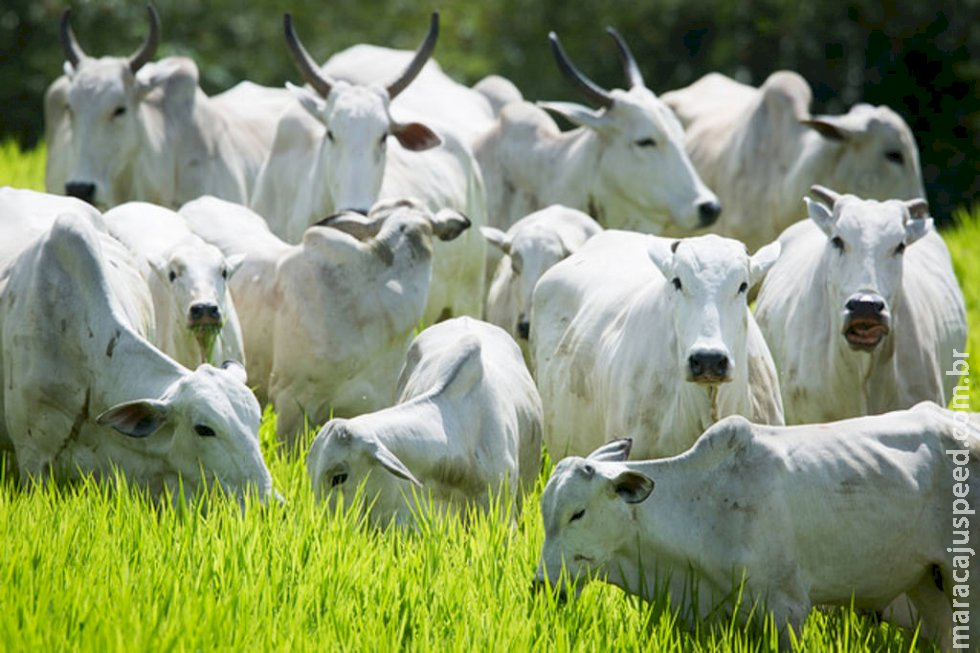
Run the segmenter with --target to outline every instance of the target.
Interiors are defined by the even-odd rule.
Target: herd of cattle
[[[814,604],[850,604],[909,622],[919,616],[926,635],[949,647],[967,616],[980,635],[980,584],[964,579],[962,550],[980,539],[979,521],[954,513],[954,496],[980,502],[980,427],[966,413],[955,372],[965,371],[966,311],[946,246],[928,217],[914,137],[902,119],[888,108],[857,105],[843,116],[812,116],[807,82],[782,70],[755,89],[714,73],[660,98],[648,89],[624,39],[610,28],[629,88],[605,90],[580,72],[551,34],[558,69],[593,103],[527,102],[510,81],[492,75],[471,88],[454,81],[430,58],[438,38],[438,15],[416,53],[360,44],[317,64],[285,16],[286,46],[307,86],[273,89],[246,82],[212,98],[200,90],[195,62],[179,56],[154,61],[160,21],[151,5],[147,41],[132,57],[89,57],[78,43],[65,10],[60,28],[66,66],[45,97],[48,192],[0,188],[0,445],[26,482],[108,475],[114,467],[155,494],[216,484],[240,499],[277,497],[257,436],[263,403],[274,405],[279,439],[295,453],[308,426],[322,424],[305,460],[315,494],[324,501],[350,501],[359,485],[373,498],[372,520],[410,522],[416,487],[441,508],[459,512],[507,488],[516,506],[540,473],[543,445],[558,462],[542,496],[545,537],[537,581],[572,590],[596,573],[630,592],[652,597],[665,587],[697,616],[735,607],[732,584],[744,581],[740,602],[764,601],[778,622],[797,631]],[[549,112],[576,125],[561,132]]]

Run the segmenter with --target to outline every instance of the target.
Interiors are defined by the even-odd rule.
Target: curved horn
[[[149,28],[149,32],[146,39],[143,44],[129,59],[129,66],[131,71],[135,73],[153,58],[159,44],[159,35],[160,31],[158,15],[152,4],[147,3],[147,9]]]
[[[548,33],[552,49],[559,68],[566,77],[575,84],[592,100],[601,106],[608,108],[615,102],[609,92],[601,88],[578,71],[568,58],[561,45],[555,32],[553,31]]]
[[[645,83],[641,74],[637,63],[625,41],[617,30],[612,27],[607,27],[606,32],[612,37],[616,44],[618,52],[624,68],[624,72],[631,88],[639,86],[645,88]]]
[[[823,203],[832,208],[836,202],[841,198],[840,194],[830,189],[820,185],[813,185],[810,189],[810,194]]]
[[[400,77],[389,85],[387,89],[390,99],[394,99],[399,94],[410,84],[421,71],[433,52],[439,33],[439,12],[433,12],[430,21],[429,32],[417,50],[415,56]]]
[[[292,25],[292,17],[290,13],[284,13],[284,28],[286,41],[291,56],[305,81],[313,87],[324,99],[330,94],[333,83],[327,78],[321,74],[317,65],[300,41]]]
[[[87,56],[78,43],[74,35],[70,25],[70,8],[65,8],[62,14],[60,25],[60,39],[65,53],[66,59],[73,67],[77,67],[81,60],[87,58]]]

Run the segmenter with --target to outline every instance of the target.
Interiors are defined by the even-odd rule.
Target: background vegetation
[[[529,591],[543,537],[539,495],[550,470],[547,464],[520,518],[473,516],[467,525],[457,520],[429,519],[415,532],[377,532],[363,525],[355,513],[331,513],[315,505],[304,465],[305,451],[296,457],[280,455],[275,449],[271,410],[267,413],[259,436],[276,485],[288,503],[240,512],[235,502],[213,497],[207,510],[156,508],[126,487],[113,495],[95,484],[27,490],[0,476],[0,651],[305,651],[309,650],[584,651],[610,649],[675,652],[722,651],[737,653],[776,650],[775,632],[764,627],[745,629],[730,622],[704,626],[693,632],[675,626],[665,601],[643,602],[601,582],[589,585],[580,597],[560,606],[549,594]],[[842,609],[829,612],[814,611],[806,625],[800,651],[895,652],[918,650],[915,636]],[[966,298],[969,322],[980,325],[980,210],[959,215],[957,227],[944,233]],[[15,179],[19,186],[42,189],[43,149],[21,153],[15,145],[0,146],[0,179]],[[973,328],[967,346],[971,364],[980,367],[980,330]],[[972,383],[971,406],[980,407],[980,384]]]
[[[578,98],[557,72],[545,39],[548,30],[557,30],[571,57],[603,86],[623,86],[624,80],[610,40],[602,33],[606,24],[618,27],[632,47],[649,85],[656,93],[687,85],[708,71],[719,71],[757,85],[777,68],[795,69],[810,81],[815,95],[814,112],[837,113],[859,101],[890,105],[910,123],[919,143],[927,192],[935,218],[948,221],[955,207],[971,204],[978,190],[980,39],[980,0],[801,2],[794,0],[713,1],[709,0],[586,0],[569,4],[566,0],[455,0],[437,3],[430,0],[260,0],[244,3],[234,0],[155,0],[164,25],[160,55],[187,54],[199,62],[204,90],[217,93],[244,79],[272,85],[298,79],[285,51],[281,24],[283,11],[294,12],[301,37],[319,60],[360,41],[413,49],[423,36],[430,10],[441,10],[443,30],[435,57],[459,80],[470,83],[493,71],[511,78],[530,100]],[[42,136],[42,96],[47,85],[61,72],[63,57],[57,36],[59,16],[67,3],[61,0],[5,0],[0,11],[0,141],[12,138],[31,146]],[[146,34],[145,6],[131,0],[85,0],[72,2],[74,30],[89,55],[125,55],[135,50]]]

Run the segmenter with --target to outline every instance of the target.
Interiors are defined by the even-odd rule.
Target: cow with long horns
[[[366,212],[378,200],[416,197],[433,211],[448,207],[465,214],[476,228],[486,223],[486,199],[479,168],[470,149],[451,133],[437,132],[425,124],[423,115],[404,122],[392,118],[392,104],[422,70],[435,47],[439,31],[439,13],[432,13],[428,33],[410,61],[390,84],[358,83],[335,77],[319,68],[298,37],[289,14],[284,15],[285,39],[292,59],[309,88],[286,84],[298,102],[280,118],[272,150],[260,173],[250,207],[265,218],[273,232],[288,243],[299,243],[308,227],[333,214],[345,211]],[[448,314],[481,315],[483,294],[485,245],[477,228],[453,243],[437,245],[433,263],[433,284],[425,317],[430,322]],[[397,142],[389,146],[389,136]]]
[[[487,186],[489,214],[494,226],[505,230],[525,215],[556,202],[587,212],[605,226],[659,234],[670,224],[688,231],[711,225],[722,211],[716,196],[703,184],[684,150],[684,130],[669,108],[646,86],[638,66],[623,38],[613,28],[606,29],[615,42],[630,88],[605,90],[582,74],[567,57],[554,31],[548,36],[560,70],[599,110],[568,102],[511,102],[503,107],[496,127],[474,146]],[[579,127],[562,133],[555,123],[542,109],[558,114]]]
[[[205,193],[244,203],[271,142],[277,116],[289,103],[287,92],[243,82],[225,93],[209,98],[198,86],[198,68],[192,60],[184,57],[171,57],[152,62],[160,40],[160,18],[151,4],[147,6],[149,33],[141,47],[131,57],[92,57],[85,53],[71,30],[69,8],[62,13],[59,36],[65,55],[65,74],[50,85],[45,98],[45,123],[48,152],[45,186],[48,191],[77,197],[104,209],[130,200],[143,200],[174,208]]]

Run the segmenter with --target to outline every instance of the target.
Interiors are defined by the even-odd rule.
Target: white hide
[[[839,605],[880,612],[895,598],[907,593],[923,620],[922,634],[949,648],[952,625],[953,586],[967,556],[953,557],[948,546],[974,546],[980,534],[975,518],[956,517],[951,488],[958,479],[971,499],[980,495],[980,431],[952,412],[924,402],[913,409],[831,423],[786,427],[754,425],[740,417],[729,417],[708,430],[689,451],[666,460],[627,462],[628,441],[610,443],[587,458],[568,458],[558,463],[541,497],[545,536],[536,581],[577,589],[594,575],[650,601],[662,601],[669,591],[671,606],[691,628],[709,618],[727,620],[736,609],[741,622],[764,606],[780,629],[792,628],[798,636],[813,605]],[[980,620],[976,601],[956,600],[970,605],[970,624]],[[968,589],[974,597],[980,585],[970,573]],[[781,644],[789,645],[788,631],[782,630]]]
[[[273,490],[258,444],[259,406],[244,382],[244,370],[234,364],[227,370],[204,365],[192,372],[176,363],[145,340],[128,317],[133,304],[150,305],[149,293],[124,247],[109,252],[113,240],[84,216],[66,211],[55,218],[49,231],[34,241],[14,263],[0,301],[0,337],[3,347],[2,423],[13,446],[22,480],[70,480],[89,475],[111,478],[115,467],[133,484],[146,487],[156,499],[169,490],[175,497],[181,483],[188,494],[203,485],[219,485],[243,502],[249,491],[264,500]]]
[[[711,231],[744,241],[751,251],[777,237],[784,228],[806,217],[799,200],[814,183],[873,199],[910,199],[925,196],[916,143],[910,128],[899,115],[885,106],[856,105],[846,114],[835,116],[810,116],[811,90],[806,81],[795,72],[781,71],[772,74],[758,90],[714,72],[685,88],[664,94],[662,100],[677,113],[687,132],[686,150],[705,183],[716,192],[725,210]]]
[[[545,408],[545,444],[553,456],[584,455],[609,438],[632,437],[639,456],[662,457],[684,451],[718,418],[737,413],[765,423],[782,423],[783,415],[775,369],[767,347],[746,303],[747,289],[763,276],[780,252],[776,243],[749,257],[741,243],[711,235],[675,241],[636,233],[609,230],[593,237],[574,254],[552,268],[538,281],[532,300],[530,348],[534,372]],[[703,369],[696,375],[695,363]]]
[[[395,378],[414,331],[422,319],[431,277],[433,236],[450,241],[469,226],[466,219],[449,210],[433,215],[422,206],[408,202],[380,203],[366,216],[345,213],[322,226],[309,227],[299,245],[289,245],[272,234],[261,217],[245,207],[213,198],[201,198],[182,207],[180,211],[194,232],[223,251],[226,257],[245,256],[230,285],[242,328],[250,382],[261,400],[269,399],[277,410],[279,435],[291,442],[307,418],[311,425],[321,423],[331,415],[349,417],[390,405],[395,395]]]
[[[967,334],[965,306],[944,241],[932,228],[931,219],[910,217],[909,206],[923,204],[898,201],[878,202],[845,195],[830,207],[808,200],[812,218],[794,225],[782,234],[783,255],[766,278],[757,299],[756,317],[769,345],[778,371],[787,423],[808,423],[877,413],[908,407],[925,399],[946,406],[959,376],[946,374],[954,369],[954,350],[963,353]],[[848,342],[846,324],[848,299],[861,293],[880,297],[888,331],[873,348],[855,348]],[[838,238],[842,249],[834,245]]]
[[[488,511],[494,498],[509,501],[510,508],[519,508],[522,494],[532,489],[541,465],[541,404],[535,385],[513,340],[501,328],[463,316],[428,327],[414,339],[399,377],[397,402],[393,406],[349,419],[333,419],[322,428],[307,455],[307,467],[317,498],[350,507],[358,487],[364,482],[364,499],[370,507],[370,519],[379,524],[411,522],[417,506],[412,498],[417,494],[437,509],[463,513],[469,505]]]
[[[684,149],[684,130],[674,114],[640,79],[634,65],[630,88],[607,91],[609,106],[595,110],[583,105],[567,102],[530,103],[513,101],[502,107],[496,126],[478,141],[474,148],[486,184],[490,225],[505,230],[530,212],[558,203],[586,212],[606,228],[627,229],[658,234],[671,225],[689,232],[712,223],[718,214],[717,198],[701,180]],[[570,131],[562,132],[544,109],[562,116],[578,127]]]
[[[512,335],[527,356],[527,342],[532,293],[537,282],[547,270],[576,251],[591,237],[603,230],[588,214],[560,205],[553,205],[522,218],[505,232],[486,226],[482,231],[488,242],[501,256],[493,275],[487,297],[485,315],[487,321],[502,327]]]
[[[289,85],[298,102],[280,117],[271,151],[263,166],[249,205],[267,220],[273,233],[289,243],[298,243],[308,227],[331,215],[349,210],[365,212],[377,201],[416,198],[434,212],[448,207],[462,213],[477,227],[487,224],[486,197],[481,173],[467,141],[434,118],[453,114],[433,112],[431,102],[411,104],[414,83],[431,90],[437,68],[427,68],[393,100],[382,83],[395,77],[406,65],[411,53],[359,45],[336,56],[342,57],[336,66],[328,62],[322,69],[329,73],[330,89],[325,98],[316,91]],[[433,282],[425,318],[428,323],[450,314],[481,315],[484,290],[486,245],[476,228],[451,243],[437,243],[433,263]],[[348,60],[361,61],[360,52],[371,53],[377,51],[395,53],[368,63],[355,74]],[[480,102],[490,111],[480,94],[468,91]],[[426,126],[432,120],[435,131]]]
[[[227,360],[245,363],[241,329],[227,282],[242,259],[227,260],[220,250],[193,233],[181,216],[172,210],[142,202],[128,202],[106,212],[104,218],[110,233],[131,250],[141,262],[141,269],[153,298],[156,321],[154,343],[180,364],[193,369],[203,362],[219,364]]]

